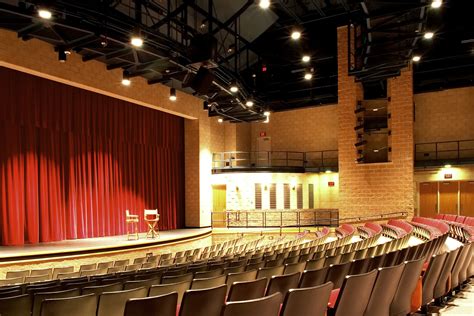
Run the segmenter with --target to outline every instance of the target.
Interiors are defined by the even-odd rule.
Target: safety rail
[[[407,218],[408,216],[408,212],[402,211],[398,212],[393,212],[380,214],[376,215],[362,216],[356,217],[342,218],[338,221],[341,223],[357,223],[371,221],[378,221],[396,218]]]
[[[455,141],[429,142],[415,144],[415,161],[417,166],[426,166],[450,164],[457,164],[468,163],[474,161],[474,140],[457,140]]]

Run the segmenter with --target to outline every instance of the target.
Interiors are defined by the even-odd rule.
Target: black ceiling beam
[[[119,68],[125,68],[134,63],[128,62],[118,62],[120,63],[110,64],[106,66],[107,70],[111,70]]]
[[[219,32],[220,30],[225,29],[227,28],[239,18],[253,3],[254,5],[254,0],[247,0],[247,2],[237,11],[220,26],[214,29],[210,33],[214,35],[215,34]]]
[[[116,51],[112,53],[106,54],[104,56],[106,60],[110,60],[116,58],[121,57],[128,54],[132,52],[132,49],[128,47],[121,49]]]
[[[174,18],[178,16],[189,4],[195,2],[192,0],[185,0],[181,5],[171,12],[168,12],[166,16],[161,20],[155,24],[151,26],[154,29],[158,29],[162,26],[168,23]],[[168,2],[172,0],[167,0]]]
[[[316,9],[316,10],[321,17],[322,17],[326,16],[325,12],[319,7],[319,4],[317,0],[311,0],[312,3]]]
[[[35,24],[31,24],[19,30],[17,33],[18,38],[22,38],[24,40],[28,40],[32,38],[29,34],[40,30],[44,27],[44,24],[42,23],[33,23]]]
[[[291,17],[299,24],[303,23],[302,22],[301,18],[286,5],[285,0],[279,0],[278,2],[282,9]]]

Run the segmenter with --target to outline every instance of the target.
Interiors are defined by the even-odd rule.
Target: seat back
[[[377,270],[373,270],[367,273],[356,275],[350,275],[345,278],[338,296],[334,306],[334,316],[345,316],[349,315],[354,316],[363,316],[369,300],[377,275]]]
[[[223,275],[223,268],[219,268],[215,269],[207,271],[199,271],[194,273],[194,278],[197,279],[203,279]]]
[[[225,275],[222,275],[214,277],[199,279],[193,279],[192,283],[191,284],[191,289],[202,289],[215,287],[226,284],[226,277]]]
[[[470,242],[465,246],[469,248],[466,251],[466,256],[464,260],[464,262],[461,268],[461,270],[459,274],[459,281],[460,283],[464,283],[471,276],[468,274],[469,266],[472,260],[472,256],[474,252],[473,242]]]
[[[67,266],[69,267],[64,267],[54,268],[52,276],[52,279],[58,279],[58,275],[61,273],[69,273],[74,272],[74,267],[72,266]]]
[[[0,286],[5,286],[19,284],[24,283],[24,281],[25,277],[19,276],[20,277],[16,277],[7,279],[0,280]]]
[[[147,315],[152,316],[176,316],[176,310],[178,295],[176,292],[173,292],[168,294],[157,296],[142,298],[135,298],[129,299],[126,303],[124,315],[125,316]]]
[[[443,265],[437,281],[436,281],[433,294],[433,298],[438,298],[443,296],[450,290],[448,287],[448,281],[451,276],[451,270],[452,270],[461,248],[456,248],[458,249],[453,250],[448,253]]]
[[[148,291],[151,286],[154,285],[160,284],[160,278],[158,277],[159,278],[154,278],[146,280],[138,280],[128,281],[124,282],[123,287],[124,290],[137,289],[135,288],[145,287],[147,290]]]
[[[267,278],[261,278],[256,280],[235,282],[231,284],[228,293],[227,301],[238,301],[249,300],[263,297],[265,295],[265,291],[267,282]]]
[[[425,305],[431,302],[434,298],[434,288],[439,277],[444,263],[446,259],[448,252],[443,253],[438,255],[433,256],[430,261],[427,270],[423,276],[422,299],[422,305]]]
[[[164,275],[161,280],[161,283],[164,284],[178,283],[186,281],[191,282],[192,282],[193,278],[193,273],[188,273],[186,274],[174,276],[166,276]]]
[[[301,274],[298,272],[294,272],[296,273],[285,275],[273,276],[270,280],[267,288],[266,295],[270,295],[274,293],[280,292],[284,297],[289,290],[293,289],[298,287],[300,276]]]
[[[42,302],[46,299],[61,298],[65,298],[69,297],[78,296],[80,295],[80,290],[78,289],[72,289],[68,290],[52,292],[42,292],[36,293],[34,294],[33,303],[32,316],[38,316],[40,315],[41,307]]]
[[[25,277],[29,275],[30,273],[30,271],[28,270],[23,270],[21,271],[7,271],[6,274],[6,279],[9,279],[21,277]]]
[[[284,269],[283,274],[292,274],[296,272],[303,273],[304,269],[305,271],[306,262],[296,262],[298,263],[285,264],[285,268]]]
[[[267,278],[268,282],[270,280],[272,276],[282,275],[285,267],[284,265],[278,265],[280,266],[261,268],[259,269],[257,274],[256,278],[260,278],[264,277]]]
[[[393,299],[390,305],[390,315],[406,315],[410,313],[411,307],[411,300],[413,292],[414,292],[420,277],[424,262],[424,258],[419,258],[421,259],[406,262],[396,291]]]
[[[312,287],[324,284],[329,270],[329,267],[324,267],[324,268],[316,270],[305,270],[302,275],[300,280],[299,287],[299,288],[308,287]]]
[[[99,262],[97,266],[98,269],[109,268],[113,267],[114,263],[113,261],[110,261],[106,262]]]
[[[180,307],[179,316],[220,316],[222,305],[224,303],[227,289],[226,285],[221,285],[213,288],[194,290],[190,290],[186,291],[183,298],[182,303]]]
[[[105,268],[101,269],[85,270],[81,271],[81,276],[90,276],[99,275],[103,275],[107,274],[108,270],[108,268]]]
[[[231,285],[235,282],[244,281],[248,281],[255,280],[257,276],[257,270],[250,270],[252,271],[248,271],[236,273],[229,273],[227,276],[226,283],[229,289]]]
[[[326,283],[318,286],[289,290],[285,296],[280,316],[308,315],[317,316],[325,316],[326,314],[327,306],[333,285],[330,281]]]
[[[127,266],[128,265],[130,260],[128,259],[124,259],[122,260],[116,260],[114,263],[114,267],[125,266]]]
[[[91,264],[87,264],[81,265],[79,271],[93,270],[97,269],[97,263],[93,263]]]
[[[41,316],[56,316],[60,315],[75,316],[95,316],[97,308],[97,296],[93,294],[81,296],[63,298],[45,299],[41,305]]]
[[[349,273],[350,267],[351,267],[351,263],[349,261],[348,263],[331,265],[329,268],[326,278],[325,282],[332,282],[334,286],[334,288],[340,288],[345,278]]]
[[[108,316],[123,315],[125,310],[126,301],[132,298],[142,298],[147,296],[147,289],[143,287],[143,288],[122,291],[110,292],[105,292],[100,295],[99,300],[97,311],[97,316]]]
[[[177,301],[178,300],[177,304],[180,305],[185,292],[190,288],[191,282],[189,281],[179,282],[181,283],[170,284],[152,285],[149,290],[148,296],[157,296],[167,294],[172,292],[176,292],[178,295]]]
[[[84,287],[82,290],[82,295],[92,294],[100,295],[105,292],[113,292],[120,291],[124,288],[123,287],[122,283],[117,282],[117,283],[101,285],[97,286],[92,286]]]
[[[0,288],[0,298],[4,298],[18,296],[22,294],[22,288],[19,286],[15,287],[8,287],[4,289],[3,288]]]
[[[72,278],[76,278],[80,277],[80,272],[78,271],[74,272],[70,272],[58,273],[57,275],[57,279],[61,280],[66,279]]]
[[[247,315],[270,316],[274,316],[278,315],[282,298],[282,293],[275,293],[275,294],[261,298],[251,300],[231,302],[227,302],[224,307],[222,311],[222,316],[236,316]]]
[[[0,315],[5,316],[31,316],[31,310],[32,304],[31,295],[27,294],[17,296],[5,298],[0,298]]]
[[[48,275],[51,280],[52,277],[53,269],[51,268],[46,268],[42,269],[34,269],[30,271],[30,276],[39,276]]]
[[[364,315],[369,316],[375,315],[380,316],[389,316],[390,309],[390,305],[396,292],[404,267],[404,263],[394,266],[379,268],[376,280]]]
[[[453,289],[459,286],[461,282],[460,281],[459,275],[465,259],[468,254],[469,252],[470,254],[470,247],[466,244],[461,246],[461,249],[456,260],[451,273],[452,277],[451,278],[451,289]]]
[[[26,283],[30,283],[41,282],[51,280],[51,276],[48,274],[43,274],[45,275],[40,275],[28,276],[24,278],[24,282]]]
[[[320,258],[319,258],[308,260],[306,263],[305,270],[318,270],[324,267],[326,265],[324,265],[326,258],[324,257]]]

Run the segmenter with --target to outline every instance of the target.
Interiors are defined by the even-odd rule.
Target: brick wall
[[[407,211],[413,214],[414,199],[413,194],[413,107],[412,72],[409,68],[402,72],[401,76],[389,80],[389,94],[391,98],[390,108],[392,116],[391,122],[392,134],[391,140],[392,152],[392,161],[388,163],[364,164],[357,164],[355,147],[356,137],[354,130],[356,119],[354,112],[357,100],[362,98],[362,88],[348,73],[347,27],[340,27],[338,31],[338,143],[339,153],[339,207],[342,217],[362,216],[401,211]]]
[[[415,102],[415,143],[457,140],[474,139],[474,130],[473,126],[474,118],[474,87],[469,87],[465,88],[451,89],[441,91],[417,94],[414,98]]]

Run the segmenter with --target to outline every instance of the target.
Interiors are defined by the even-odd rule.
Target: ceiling
[[[0,2],[0,27],[15,31],[24,41],[34,38],[51,43],[57,52],[66,51],[81,55],[84,62],[95,60],[105,63],[108,70],[123,69],[125,77],[144,77],[150,85],[161,83],[202,98],[210,115],[234,122],[265,120],[264,110],[281,111],[304,107],[337,103],[337,89],[336,26],[349,26],[356,45],[350,48],[351,62],[350,74],[363,83],[367,97],[383,97],[386,90],[385,79],[396,75],[410,62],[413,55],[420,55],[422,60],[414,65],[415,91],[420,92],[472,85],[474,77],[474,27],[465,1],[445,0],[441,9],[431,9],[431,0],[273,0],[269,9],[262,9],[255,0],[115,0],[24,1],[9,0]],[[54,13],[51,21],[38,18],[38,8],[46,8]],[[130,36],[138,33],[144,40],[144,45],[139,48],[130,45]],[[301,39],[295,41],[289,36],[296,27],[302,33]],[[425,31],[435,32],[433,40],[422,39]],[[300,59],[304,53],[312,57],[306,64]],[[239,88],[238,92],[231,92],[229,87],[235,83]],[[312,72],[312,80],[304,80],[304,74]],[[247,99],[255,102],[251,108],[246,105]]]

